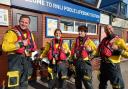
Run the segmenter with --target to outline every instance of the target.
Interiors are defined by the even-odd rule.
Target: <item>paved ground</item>
[[[29,84],[29,88],[27,89],[48,89],[48,86],[46,82],[43,82],[40,80],[36,81],[30,81]]]
[[[46,79],[39,80],[39,79],[36,81],[31,81],[30,80],[28,89],[48,89],[48,85]],[[98,86],[99,82],[97,78],[97,71],[93,71],[93,83],[94,89],[98,89]],[[75,89],[75,82],[74,84],[75,81],[73,77],[71,79],[67,81],[68,83],[67,87],[69,87],[66,89]],[[108,88],[106,89],[112,89],[110,85],[110,83],[108,83]],[[83,89],[85,89],[84,86],[83,87],[82,85]],[[56,87],[56,89],[57,89],[57,88]]]
[[[28,89],[48,89],[48,85],[46,80],[44,79],[35,81],[33,80],[29,82],[29,86]],[[75,80],[73,78],[72,81],[68,80],[67,83],[68,81],[68,86],[67,84],[68,89],[75,89],[74,82],[71,82]]]

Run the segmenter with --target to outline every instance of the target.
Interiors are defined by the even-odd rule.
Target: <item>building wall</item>
[[[2,42],[2,38],[5,32],[7,31],[8,27],[11,26],[12,23],[11,10],[9,6],[0,4],[0,8],[3,9],[7,9],[9,14],[8,17],[9,15],[9,26],[2,26],[0,24],[0,45]]]
[[[6,77],[8,65],[7,56],[5,53],[2,53],[2,55],[0,55],[0,87],[2,85],[3,81],[7,81],[7,75]],[[11,15],[12,17],[11,12],[10,6],[5,5],[1,4],[0,3],[0,8],[5,9],[7,9],[9,14],[8,16],[9,16],[9,26],[1,26],[0,27],[0,46],[2,42],[3,37],[5,33],[8,29],[9,27],[10,25],[11,27],[12,22],[12,18]],[[0,47],[1,50],[1,45]],[[7,82],[6,83],[7,85]]]

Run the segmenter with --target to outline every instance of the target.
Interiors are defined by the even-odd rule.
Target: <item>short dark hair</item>
[[[84,25],[82,25],[78,27],[78,31],[81,31],[88,32],[88,27]]]
[[[55,35],[57,31],[60,31],[61,33],[62,35],[62,33],[61,29],[57,28],[56,30],[55,28],[54,35]]]
[[[28,18],[29,20],[29,24],[31,20],[29,16],[27,15],[22,14],[20,17],[19,22],[20,22],[22,18]]]

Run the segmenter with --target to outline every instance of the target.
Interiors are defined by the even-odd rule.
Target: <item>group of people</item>
[[[114,34],[114,31],[111,25],[106,25],[104,26],[104,30],[106,34],[106,36],[100,43],[98,47],[97,47],[87,34],[88,30],[88,28],[84,25],[82,25],[78,27],[78,36],[74,41],[70,50],[67,43],[63,42],[62,33],[61,29],[56,29],[54,33],[54,37],[51,41],[50,43],[46,43],[46,46],[42,53],[40,57],[43,58],[47,58],[49,62],[48,65],[48,87],[49,89],[53,89],[57,86],[60,89],[67,89],[67,84],[68,74],[69,60],[71,63],[72,66],[73,64],[73,69],[75,73],[75,85],[76,89],[82,89],[82,83],[83,83],[86,89],[94,89],[92,83],[92,65],[91,61],[94,60],[99,60],[100,69],[99,80],[100,81],[99,85],[99,89],[107,89],[107,82],[109,79],[111,84],[113,88],[114,89],[125,89],[125,87],[122,76],[120,68],[120,65],[121,57],[128,57],[128,49],[123,39],[118,36],[118,35]],[[18,88],[21,89],[27,89],[28,83],[28,78],[31,74],[32,73],[31,64],[31,60],[30,56],[33,51],[37,50],[33,35],[32,34],[29,29],[30,20],[29,16],[23,15],[22,14],[19,21],[19,25],[15,26],[15,27],[7,31],[7,32],[4,37],[2,45],[3,52],[4,51],[8,53],[8,65],[9,71],[19,71],[20,82]],[[11,81],[12,83],[16,81],[16,80],[12,78]],[[10,87],[14,89],[18,87]]]

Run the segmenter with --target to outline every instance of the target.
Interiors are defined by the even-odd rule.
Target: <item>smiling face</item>
[[[112,26],[108,25],[107,24],[104,28],[104,30],[107,36],[113,34],[113,30]]]
[[[29,18],[21,18],[20,23],[19,21],[19,26],[20,26],[22,30],[28,29],[29,27],[30,22]]]
[[[54,34],[55,38],[60,39],[62,35],[62,34],[61,30],[57,29],[57,31],[56,29]]]

